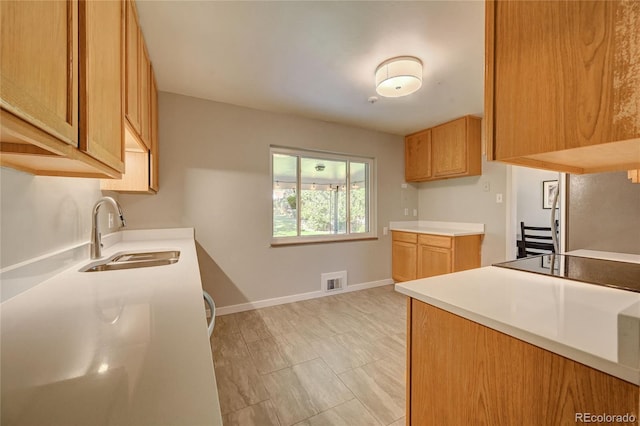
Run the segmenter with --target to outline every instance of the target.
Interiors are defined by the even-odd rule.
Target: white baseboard
[[[342,291],[332,292],[317,291],[286,296],[239,304],[221,307],[216,307],[216,316],[220,316],[240,312],[278,305],[333,295],[342,293],[362,290],[392,284],[395,282],[391,279],[385,279],[383,280],[374,281],[359,284],[349,285]]]

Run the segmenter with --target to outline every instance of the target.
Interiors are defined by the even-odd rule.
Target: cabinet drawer
[[[403,232],[397,231],[392,231],[392,240],[395,241],[400,241],[410,243],[417,243],[418,237],[418,235],[414,233]]]
[[[445,248],[451,248],[452,244],[452,238],[447,236],[441,236],[425,234],[421,234],[418,238],[418,243],[422,245],[426,245]]]

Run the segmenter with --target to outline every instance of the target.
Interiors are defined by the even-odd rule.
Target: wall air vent
[[[323,273],[321,275],[321,287],[322,291],[328,292],[332,292],[341,291],[345,290],[347,285],[347,271],[337,271],[339,272]]]

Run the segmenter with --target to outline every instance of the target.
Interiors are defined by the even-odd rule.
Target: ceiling
[[[483,108],[484,2],[480,1],[277,1],[137,1],[140,22],[157,79],[159,90],[268,111],[283,113],[403,135],[467,114],[482,115]],[[368,102],[369,96],[375,96],[374,75],[377,66],[388,58],[406,55],[419,57],[424,64],[423,85],[418,92],[402,98],[381,98],[373,104]]]

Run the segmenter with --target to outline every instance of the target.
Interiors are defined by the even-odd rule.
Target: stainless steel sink
[[[174,263],[178,260],[180,255],[180,251],[174,250],[172,251],[144,252],[131,253],[127,253],[119,254],[112,258],[111,262],[121,263],[138,262],[144,262],[164,260],[171,260],[175,259],[175,261],[169,263]]]
[[[81,269],[80,272],[94,272],[129,269],[151,267],[169,265],[178,262],[180,255],[180,251],[173,250],[168,251],[146,252],[141,252],[121,253],[114,256],[101,262],[95,262],[88,265]]]

